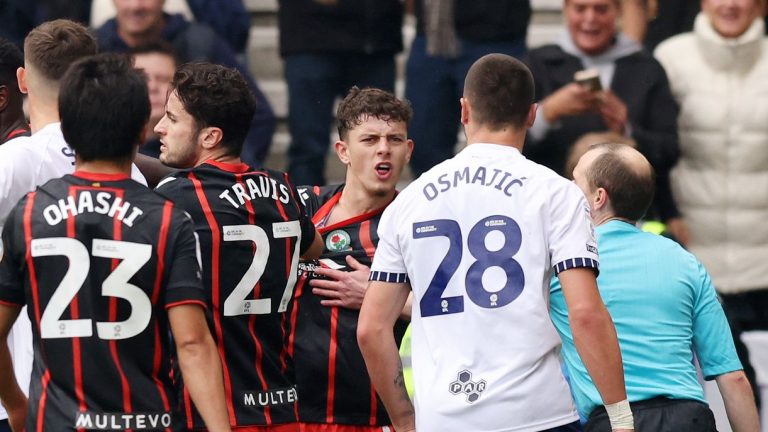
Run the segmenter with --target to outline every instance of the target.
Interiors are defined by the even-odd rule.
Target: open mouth
[[[381,163],[380,163],[375,166],[375,170],[379,178],[388,178],[390,175],[392,171],[392,167],[391,163],[387,162],[383,162]]]

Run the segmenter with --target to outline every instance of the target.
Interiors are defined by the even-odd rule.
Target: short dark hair
[[[0,85],[15,85],[16,81],[16,72],[19,67],[23,67],[24,63],[23,55],[17,46],[8,40],[0,37]]]
[[[151,54],[155,53],[164,54],[174,59],[175,62],[178,63],[178,58],[171,44],[163,40],[156,40],[154,41],[138,45],[129,49],[129,53],[133,56],[141,54]]]
[[[604,143],[593,146],[590,150],[603,151],[595,159],[585,172],[586,179],[591,189],[604,188],[607,193],[615,216],[633,221],[641,219],[645,214],[653,200],[655,188],[655,173],[649,162],[646,166],[649,169],[640,171],[630,165],[624,155],[620,154],[632,148],[626,144],[612,143]]]
[[[403,122],[407,127],[410,123],[413,113],[410,103],[406,100],[399,99],[393,94],[377,88],[367,88],[361,89],[354,85],[338,106],[336,117],[338,133],[341,139],[345,139],[349,131],[363,122],[368,116],[387,121]]]
[[[220,128],[223,133],[222,145],[228,149],[230,155],[239,155],[254,116],[257,102],[245,79],[238,70],[204,62],[183,64],[175,73],[170,91],[176,93],[184,108],[195,120],[199,128],[210,127]]]
[[[64,137],[70,146],[75,150],[77,157],[85,161],[98,160],[120,161],[133,156],[134,150],[140,141],[142,132],[149,118],[150,108],[147,86],[141,72],[134,69],[128,56],[123,54],[106,53],[85,58],[74,63],[61,80],[59,99],[59,110],[61,118],[61,127]]]
[[[521,129],[525,127],[530,108],[534,101],[534,82],[530,70],[521,62],[510,56],[502,54],[490,54],[480,58],[470,68],[465,79],[464,88],[464,94],[471,106],[473,119],[494,131],[500,130],[506,126],[512,126],[517,129]]]
[[[47,79],[58,82],[63,76],[72,63],[82,58],[96,54],[97,50],[96,40],[92,33],[83,25],[66,19],[58,19],[41,24],[32,30],[27,36],[24,43],[24,52],[25,60],[29,63]]]

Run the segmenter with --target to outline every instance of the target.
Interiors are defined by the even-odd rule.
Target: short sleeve
[[[23,200],[8,217],[6,227],[3,231],[2,236],[3,249],[0,253],[0,304],[19,306],[24,306],[25,300],[23,278],[23,263],[19,261],[19,257],[24,256],[25,252],[17,250],[18,245],[16,241],[17,234],[22,232],[22,228],[17,222],[16,217],[18,210],[27,200]]]
[[[589,208],[582,192],[575,184],[567,182],[552,195],[549,217],[548,238],[551,260],[555,274],[573,268],[592,268],[597,273],[599,265],[597,244]]]
[[[708,274],[702,264],[697,261],[698,273],[698,279],[696,283],[696,294],[694,300],[693,335],[694,348],[705,379],[710,380],[725,373],[743,369],[742,365],[737,355],[732,335],[722,306],[718,300],[715,289]]]
[[[190,303],[199,303],[205,305],[205,292],[203,288],[200,261],[199,243],[193,228],[193,224],[190,217],[179,210],[174,209],[174,216],[168,233],[173,233],[173,246],[169,251],[171,255],[167,255],[167,268],[165,290],[165,308]]]
[[[398,201],[404,195],[399,195],[392,204],[391,203],[383,213],[378,226],[378,231],[379,240],[374,257],[369,278],[372,281],[376,281],[396,283],[403,283],[408,282],[407,270],[404,261],[403,256],[398,237],[398,221],[401,221],[400,208]]]

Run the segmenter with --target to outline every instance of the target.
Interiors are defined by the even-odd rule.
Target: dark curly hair
[[[19,67],[23,67],[24,65],[23,55],[17,46],[6,39],[0,37],[0,85],[13,85],[16,81],[16,72]]]
[[[359,125],[369,116],[387,121],[404,122],[408,127],[413,114],[410,104],[407,100],[400,100],[393,94],[377,88],[368,88],[360,89],[354,85],[349,91],[347,95],[338,106],[337,113],[337,126],[340,139],[346,139],[347,134],[350,130]]]
[[[198,128],[213,127],[221,128],[223,134],[222,145],[229,150],[230,155],[239,155],[256,110],[257,102],[244,77],[235,69],[209,63],[198,62],[184,64],[176,71],[171,86],[171,91],[176,93],[184,108],[195,120]]]

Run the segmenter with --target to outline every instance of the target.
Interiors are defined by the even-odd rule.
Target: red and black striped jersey
[[[209,161],[193,169],[180,171],[162,181],[155,190],[173,201],[191,215],[201,244],[203,279],[210,311],[210,324],[222,362],[229,415],[233,428],[296,422],[296,392],[293,365],[287,351],[291,329],[289,319],[296,280],[299,255],[310,246],[314,238],[314,226],[306,214],[296,191],[285,174],[269,170],[255,170],[244,164],[231,164]],[[182,392],[188,428],[204,427],[202,420],[192,407],[187,394]]]
[[[182,304],[195,303],[205,306],[192,222],[189,217],[170,202],[125,176],[78,172],[48,182],[21,200],[11,213],[3,233],[5,252],[0,267],[0,304],[27,305],[34,336],[34,360],[26,431],[103,429],[108,430],[171,430],[176,397],[171,377],[171,356],[167,309]]]
[[[300,422],[380,426],[391,425],[386,412],[371,383],[356,337],[359,311],[345,308],[323,306],[320,302],[322,298],[313,294],[307,281],[318,276],[312,270],[321,266],[347,271],[346,255],[351,255],[363,264],[370,266],[378,242],[377,227],[384,207],[332,225],[326,225],[325,221],[340,198],[344,185],[331,185],[323,187],[301,187],[299,191],[307,209],[324,240],[325,248],[319,260],[299,263],[300,274],[296,289],[296,302],[291,319],[296,335],[291,341],[291,350],[294,356],[299,397],[299,418]],[[399,343],[407,327],[407,322],[398,321],[394,329],[396,338]]]

